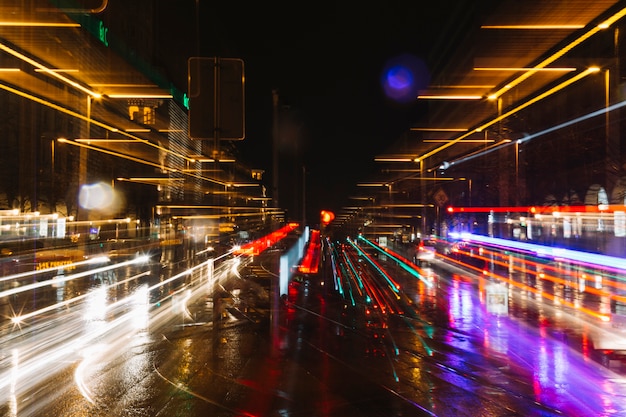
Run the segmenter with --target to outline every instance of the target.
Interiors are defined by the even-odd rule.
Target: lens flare
[[[123,199],[121,194],[116,192],[109,184],[102,182],[92,184],[86,184],[81,187],[79,193],[79,203],[81,207],[90,210],[95,210],[107,213],[113,213],[117,211],[123,203]]]
[[[388,61],[385,66],[382,73],[381,80],[382,87],[385,94],[388,98],[400,103],[408,103],[416,100],[419,91],[427,87],[430,80],[429,72],[426,65],[421,59],[409,54],[405,54],[393,58]]]

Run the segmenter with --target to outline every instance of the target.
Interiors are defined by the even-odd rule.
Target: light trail
[[[70,304],[76,303],[90,296],[90,293],[86,293],[81,295],[74,297],[28,313],[16,316],[11,319],[13,323],[18,324],[23,323],[25,320],[62,307],[69,307]],[[116,282],[113,284],[103,287],[105,291],[109,289],[134,280],[147,275],[150,275],[150,271],[146,271],[121,281]],[[128,300],[125,298],[109,306],[120,305],[126,302]]]
[[[626,106],[626,101],[623,101],[597,110],[588,114],[565,122],[533,134],[527,135],[517,141],[518,145],[524,143],[557,130],[573,125],[594,117],[604,116],[609,112],[616,110],[622,107]],[[491,153],[497,150],[499,151],[505,147],[515,145],[516,141],[514,141],[497,148],[490,149],[465,157],[449,162],[450,166],[467,162],[478,157],[482,157]]]
[[[521,283],[514,280],[484,269],[462,262],[450,257],[443,257],[453,263],[459,264],[466,268],[472,269],[482,275],[487,276],[520,289],[534,294],[540,297],[551,301],[555,303],[561,304],[578,311],[605,322],[610,320],[609,316],[575,304],[566,300],[557,299],[554,295],[536,288],[532,286]],[[490,259],[481,255],[473,255],[474,258],[480,259],[488,262],[492,261]]]
[[[84,349],[82,354],[84,359],[78,365],[74,373],[74,379],[77,387],[82,396],[91,404],[95,404],[95,402],[85,380],[85,374],[89,365],[91,365],[106,348],[101,344],[97,344]]]
[[[80,266],[101,263],[105,263],[111,260],[107,257],[97,257],[82,261],[74,262],[60,266],[52,267],[39,270],[28,271],[20,273],[10,275],[6,276],[0,278],[0,282],[14,280],[26,277],[34,276],[45,273],[50,272],[58,271],[60,269],[65,269],[74,268]]]
[[[621,271],[622,273],[626,273],[626,262],[621,258],[567,249],[528,243],[467,233],[462,233],[457,236],[465,241],[482,243],[505,249],[515,249],[535,254],[539,257],[547,257],[567,259],[574,263],[584,265],[591,265],[597,267],[610,267],[617,271]]]
[[[394,293],[399,294],[399,284],[392,280],[390,276],[368,255],[352,241],[349,241],[352,246],[362,257],[368,261],[372,266],[387,282],[390,288]]]
[[[131,311],[98,327],[93,327],[82,333],[79,319],[67,320],[65,326],[58,328],[49,328],[43,332],[39,332],[36,339],[22,344],[15,344],[15,348],[20,354],[21,361],[17,378],[20,382],[20,388],[25,391],[39,383],[43,379],[50,377],[67,366],[67,364],[73,362],[76,353],[93,342],[100,339],[114,340],[128,337],[133,332],[123,326],[132,320],[135,312]],[[0,389],[10,386],[14,378],[9,371],[1,371],[0,376]]]
[[[65,276],[40,282],[36,282],[0,292],[0,298],[2,298],[28,291],[36,289],[70,281],[80,278],[99,273],[108,271],[122,267],[144,262],[148,260],[148,256],[143,256],[131,260],[82,272],[75,274]]]
[[[588,287],[584,284],[579,283],[580,279],[587,280],[587,274],[603,278],[606,276],[591,269],[584,268],[584,264],[581,265],[581,269],[573,269],[567,270],[561,267],[517,257],[512,254],[504,254],[500,252],[478,247],[485,255],[493,256],[500,260],[490,259],[482,257],[485,262],[491,262],[509,269],[523,273],[528,272],[535,273],[540,278],[546,279],[565,286],[576,289],[581,292],[586,291],[601,296],[610,296],[615,299],[626,300],[626,298],[603,290],[592,287]],[[626,283],[623,278],[617,275],[605,275],[610,279],[604,280],[602,287],[609,287],[625,295],[626,291]],[[457,250],[458,253],[477,258],[473,253],[465,251]],[[544,271],[550,271],[560,276],[547,274]],[[565,276],[575,281],[569,281],[560,277]],[[529,255],[532,259],[542,259],[540,258]],[[554,261],[564,261],[558,258]],[[582,276],[577,276],[579,271]],[[515,265],[516,262],[519,266]]]
[[[427,280],[416,270],[415,266],[406,259],[402,257],[398,254],[392,251],[387,248],[383,248],[360,235],[358,239],[362,240],[381,253],[392,258],[399,265],[413,276],[418,278],[426,285],[430,288],[433,284]]]
[[[78,362],[74,374],[74,382],[78,391],[91,404],[98,404],[98,393],[89,388],[89,375],[94,365],[100,368],[127,350],[129,342],[140,332],[148,328],[148,323],[156,327],[167,325],[180,316],[175,313],[182,310],[187,317],[192,317],[188,307],[197,297],[213,290],[212,283],[224,288],[219,282],[229,277],[237,277],[236,268],[250,261],[239,257],[227,258],[233,255],[231,251],[219,257],[222,262],[213,269],[215,259],[210,259],[153,285],[140,285],[124,297],[108,302],[107,293],[112,289],[129,286],[128,284],[150,274],[150,270],[139,271],[118,281],[99,286],[97,290],[79,294],[62,301],[55,301],[50,305],[13,317],[13,324],[25,324],[16,331],[9,331],[0,337],[0,345],[13,348],[13,364],[0,357],[0,392],[6,392],[5,400],[17,417],[19,409],[18,399],[47,379],[51,378]],[[25,285],[0,292],[0,298],[9,298],[15,295],[73,281],[125,267],[139,265],[149,257],[139,257],[125,262],[101,266],[69,275],[59,276],[40,282],[31,281]],[[5,277],[5,281],[12,281],[68,268],[70,263],[62,266]],[[181,281],[185,281],[175,292],[163,291],[167,295],[156,302],[151,302],[148,297],[151,291],[158,292],[169,285],[175,285]],[[70,265],[91,265],[102,261],[110,262],[109,258],[94,258]],[[55,400],[53,394],[34,405],[44,411],[47,404]],[[101,292],[103,297],[96,305],[87,301],[97,292]],[[98,314],[85,314],[90,307],[98,308]],[[170,301],[166,308],[161,307],[162,301]],[[178,295],[178,305],[171,299]],[[77,356],[81,352],[86,353],[83,359]],[[98,349],[93,351],[95,342]]]

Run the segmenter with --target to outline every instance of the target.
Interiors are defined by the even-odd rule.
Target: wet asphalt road
[[[606,369],[563,340],[562,334],[574,335],[582,324],[521,295],[511,297],[510,315],[493,315],[484,311],[479,294],[480,281],[436,264],[426,269],[434,285],[430,288],[397,270],[393,272],[407,297],[401,297],[404,314],[366,314],[361,304],[353,305],[335,290],[327,269],[321,276],[292,286],[288,299],[272,309],[271,283],[278,269],[276,254],[259,257],[241,278],[224,281],[224,298],[218,300],[218,309],[224,313],[216,315],[207,293],[194,301],[188,317],[181,315],[111,340],[104,337],[62,358],[51,358],[59,371],[38,381],[24,381],[19,378],[19,364],[12,375],[16,379],[2,390],[6,401],[1,414],[9,416],[521,416],[569,416],[626,415],[626,385],[622,368]],[[4,364],[11,363],[10,351],[4,350]],[[240,290],[237,301],[231,298],[234,289]]]

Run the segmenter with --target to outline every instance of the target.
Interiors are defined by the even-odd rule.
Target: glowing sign
[[[492,283],[486,286],[486,307],[488,312],[492,314],[499,315],[504,315],[508,314],[508,290],[506,286],[501,284]]]
[[[104,45],[108,47],[109,46],[108,35],[108,28],[103,25],[105,24],[101,21],[99,21],[98,28],[98,33],[99,39]]]

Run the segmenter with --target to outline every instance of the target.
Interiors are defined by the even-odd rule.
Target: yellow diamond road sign
[[[443,190],[444,189],[438,189],[434,196],[435,203],[440,207],[444,206],[448,200],[448,196],[447,195]]]

